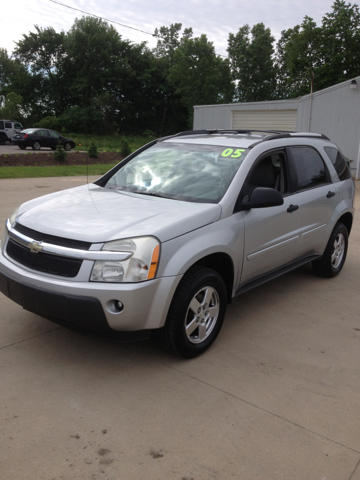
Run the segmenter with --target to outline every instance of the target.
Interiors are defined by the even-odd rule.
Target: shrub
[[[89,157],[93,158],[97,158],[98,156],[98,151],[96,146],[92,141],[90,145],[88,148],[88,153]]]
[[[131,149],[126,139],[124,137],[121,141],[120,148],[120,153],[125,157],[126,157],[132,153]]]
[[[59,161],[63,161],[65,160],[67,156],[67,152],[64,150],[63,145],[59,143],[57,146],[55,152],[54,150],[54,155],[55,159]]]

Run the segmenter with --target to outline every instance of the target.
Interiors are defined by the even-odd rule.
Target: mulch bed
[[[69,152],[65,160],[61,161],[56,160],[52,151],[32,152],[13,154],[4,154],[0,155],[0,167],[13,166],[51,166],[72,165],[115,164],[121,161],[125,157],[118,152],[107,152],[99,153],[97,158],[92,158],[88,156],[86,152]]]

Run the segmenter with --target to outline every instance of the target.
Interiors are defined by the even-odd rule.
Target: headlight
[[[160,242],[154,237],[137,237],[139,238],[125,239],[105,243],[101,250],[106,251],[131,252],[132,256],[128,259],[124,261],[95,261],[90,278],[90,281],[97,282],[141,282],[155,278],[159,261],[160,249]]]
[[[5,226],[3,233],[0,243],[0,250],[5,247],[5,242],[7,235],[7,229]],[[13,225],[16,219],[20,207],[17,207],[14,212],[13,212],[9,218],[10,224]]]
[[[10,217],[9,216],[9,220],[12,227],[14,223],[18,214],[19,208],[21,207],[17,207]]]

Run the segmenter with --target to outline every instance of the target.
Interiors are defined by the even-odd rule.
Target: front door
[[[284,204],[280,206],[261,208],[254,208],[244,212],[245,240],[243,264],[241,279],[241,286],[285,265],[293,261],[296,254],[296,245],[299,241],[299,211],[293,204],[293,196],[289,191],[287,160],[285,151],[274,151],[268,153],[259,160],[245,182],[241,192],[242,197],[250,195],[255,187],[265,187],[277,189],[283,196]]]

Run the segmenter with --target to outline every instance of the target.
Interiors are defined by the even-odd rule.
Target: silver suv
[[[354,212],[353,203],[355,186],[346,162],[336,145],[322,134],[207,130],[186,132],[152,142],[128,157],[95,183],[48,195],[28,202],[19,207],[7,221],[0,254],[0,290],[26,309],[70,328],[94,331],[124,340],[155,336],[162,346],[171,352],[186,358],[194,357],[204,351],[214,342],[222,326],[227,303],[235,296],[309,262],[316,273],[326,277],[333,277],[341,271],[345,261]]]

